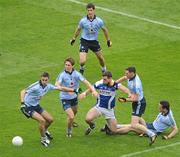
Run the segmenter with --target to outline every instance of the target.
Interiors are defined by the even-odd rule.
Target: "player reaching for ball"
[[[21,108],[22,113],[28,118],[31,118],[37,121],[39,125],[39,129],[41,136],[41,143],[46,147],[48,147],[52,138],[52,135],[48,132],[48,128],[51,124],[53,121],[53,117],[46,111],[40,106],[40,99],[50,90],[57,90],[71,92],[77,92],[77,89],[70,88],[59,86],[57,87],[49,83],[48,84],[49,78],[49,74],[46,72],[44,72],[41,76],[40,80],[30,85],[28,88],[24,89],[20,92]]]

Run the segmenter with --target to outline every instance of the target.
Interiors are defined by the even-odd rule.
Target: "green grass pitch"
[[[72,139],[67,139],[65,135],[66,127],[66,116],[59,103],[58,96],[58,92],[50,92],[42,99],[41,104],[53,116],[55,121],[49,129],[52,133],[54,138],[49,148],[44,148],[39,141],[39,134],[36,122],[25,118],[19,111],[20,102],[19,97],[19,91],[37,80],[42,72],[47,71],[52,75],[50,82],[54,83],[58,74],[63,68],[63,60],[70,55],[76,59],[76,67],[78,70],[79,53],[78,55],[79,41],[78,39],[74,46],[70,46],[69,41],[72,36],[80,18],[86,14],[85,7],[82,5],[73,3],[66,0],[0,0],[0,157],[55,157],[59,156],[64,157],[118,157],[127,154],[150,149],[154,150],[133,156],[155,156],[174,157],[180,155],[180,145],[176,145],[162,149],[155,149],[155,148],[172,144],[179,142],[180,134],[168,141],[164,141],[159,137],[153,146],[149,148],[147,138],[141,138],[131,132],[127,135],[108,136],[98,131],[104,123],[104,118],[97,119],[96,123],[97,127],[92,134],[88,136],[84,136],[84,131],[87,126],[84,121],[86,113],[95,103],[95,98],[90,96],[86,99],[79,102],[79,112],[75,120],[79,123],[79,127],[74,129]],[[180,102],[180,29],[177,29],[116,14],[97,9],[96,14],[103,18],[107,27],[108,27],[113,44],[112,48],[107,48],[105,39],[101,30],[99,38],[108,69],[112,71],[114,80],[123,75],[124,68],[130,65],[136,66],[138,74],[140,75],[148,105],[144,117],[146,121],[153,121],[158,112],[158,102],[163,99],[169,100],[178,126],[180,126],[180,112],[179,108]],[[180,2],[176,0],[114,0],[110,1],[96,0],[92,0],[92,2],[99,6],[153,20],[180,27]],[[97,60],[92,52],[89,52],[86,67],[85,76],[92,84],[101,78],[101,71]],[[121,104],[117,102],[115,109],[117,120],[122,123],[129,123],[131,114],[131,104]],[[11,144],[11,139],[17,135],[23,137],[25,143],[20,147],[16,147]],[[84,0],[80,2],[88,3],[90,1]]]

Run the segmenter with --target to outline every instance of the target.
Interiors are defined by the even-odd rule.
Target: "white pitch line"
[[[122,155],[119,157],[130,157],[144,153],[145,153],[157,150],[163,149],[168,147],[172,147],[178,145],[180,145],[180,142],[177,142],[175,143],[163,146],[155,147],[156,148],[147,149],[145,150],[132,153]]]
[[[126,16],[130,18],[139,19],[137,20],[145,21],[151,23],[165,26],[171,28],[175,29],[179,29],[180,31],[180,26],[176,26],[174,25],[161,22],[153,20],[146,18],[141,17],[134,15],[133,15],[119,11],[113,10],[106,8],[98,6],[96,6],[96,8],[104,11],[109,12],[116,14],[123,15],[121,16]],[[77,4],[83,5],[87,5],[87,3],[82,2],[75,0],[66,0]]]

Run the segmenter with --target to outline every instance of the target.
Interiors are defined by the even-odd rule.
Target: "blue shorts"
[[[27,107],[27,106],[23,109],[25,110],[21,110],[24,115],[28,118],[32,117],[33,113],[36,112],[40,114],[45,110],[39,105],[35,106],[33,106]]]
[[[69,108],[74,107],[72,106],[77,106],[78,105],[78,101],[77,98],[73,98],[75,99],[66,100],[68,99],[63,99],[61,100],[63,107],[64,111],[68,109]]]
[[[158,135],[162,132],[159,132],[154,128],[153,123],[146,123],[146,127],[153,132]]]

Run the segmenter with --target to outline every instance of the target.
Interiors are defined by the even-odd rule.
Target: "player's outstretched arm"
[[[161,137],[166,140],[172,138],[178,133],[178,129],[177,126],[173,126],[175,127],[172,127],[172,129],[170,133],[168,134],[170,135],[165,135]]]
[[[98,93],[95,89],[90,83],[89,81],[85,80],[83,82],[88,88],[92,94],[93,96],[98,97]]]
[[[127,78],[126,76],[123,76],[121,77],[117,80],[114,82],[119,83],[120,83],[128,79]]]
[[[22,91],[21,89],[20,95],[20,99],[21,103],[24,103],[24,99],[26,92],[26,90],[24,88]]]
[[[82,29],[78,26],[75,31],[74,36],[71,38],[70,43],[72,45],[74,45],[76,39],[79,35],[81,30]]]
[[[118,101],[123,102],[133,102],[138,101],[138,94],[132,94],[128,88],[122,85],[117,89],[119,89],[123,92],[129,95],[128,96],[127,98],[121,97],[118,98]]]
[[[61,86],[61,85],[57,80],[55,84],[57,90],[67,92],[75,92],[77,95],[79,92],[79,88],[77,89],[67,87],[63,86]]]
[[[83,99],[90,93],[90,89],[88,89],[82,93],[78,95],[78,99]]]
[[[107,46],[110,47],[112,46],[112,43],[110,39],[108,30],[105,26],[103,27],[102,28],[103,32],[107,41]]]

